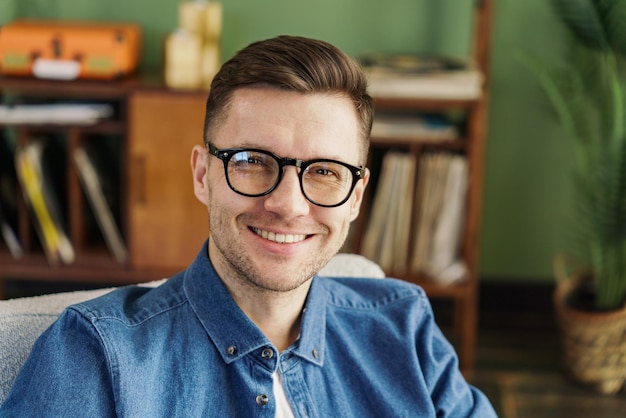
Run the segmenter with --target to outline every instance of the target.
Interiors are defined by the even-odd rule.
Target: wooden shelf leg
[[[477,338],[477,300],[476,289],[472,288],[471,292],[472,294],[460,299],[457,299],[455,303],[455,314],[454,323],[455,330],[458,334],[460,343],[459,353],[460,368],[466,379],[470,379],[474,371],[475,359],[475,353]]]

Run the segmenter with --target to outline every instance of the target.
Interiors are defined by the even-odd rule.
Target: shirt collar
[[[194,312],[226,363],[230,363],[262,347],[272,346],[270,342],[237,305],[217,274],[208,257],[208,241],[206,241],[197,257],[184,274],[184,290]],[[299,341],[288,349],[291,353],[319,366],[323,364],[325,342],[326,304],[326,293],[321,279],[316,276],[313,280],[305,304]]]

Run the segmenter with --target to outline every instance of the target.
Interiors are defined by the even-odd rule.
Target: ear
[[[355,187],[354,194],[354,198],[350,205],[350,216],[352,222],[358,217],[366,188],[368,184],[370,176],[370,172],[369,169],[365,168],[365,173],[363,179],[359,181]]]
[[[195,145],[192,150],[191,157],[191,165],[194,189],[194,193],[197,199],[206,206],[208,206],[208,197],[209,195],[207,174],[208,170],[207,164],[208,157],[206,147],[199,145]]]

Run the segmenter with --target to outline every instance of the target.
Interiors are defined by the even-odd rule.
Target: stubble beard
[[[344,225],[339,232],[339,239],[330,241],[328,245],[317,254],[312,254],[302,263],[288,269],[287,264],[291,261],[276,257],[272,260],[268,258],[268,263],[273,267],[255,266],[244,248],[238,244],[243,239],[240,235],[231,240],[226,236],[220,236],[211,233],[211,241],[219,253],[220,260],[210,260],[214,263],[221,265],[222,274],[228,274],[234,276],[228,278],[222,277],[222,280],[234,280],[245,286],[272,293],[292,291],[302,286],[321,270],[340,249],[347,237],[348,227]],[[222,218],[211,216],[211,213],[220,213],[218,207],[209,212],[211,231],[229,231],[228,222]],[[276,277],[283,275],[282,279]],[[284,269],[279,265],[284,264]]]

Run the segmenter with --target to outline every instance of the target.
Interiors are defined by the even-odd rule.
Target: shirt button
[[[259,406],[263,406],[267,404],[269,401],[269,399],[267,395],[263,394],[259,394],[256,398],[256,402]]]
[[[226,351],[229,356],[234,356],[236,354],[237,350],[235,346],[233,345],[234,346],[229,346]]]
[[[270,359],[273,357],[274,353],[272,349],[268,348],[267,348],[262,351],[262,357],[266,359]]]
[[[319,358],[319,351],[317,349],[313,349],[312,351],[312,355],[317,359]]]

